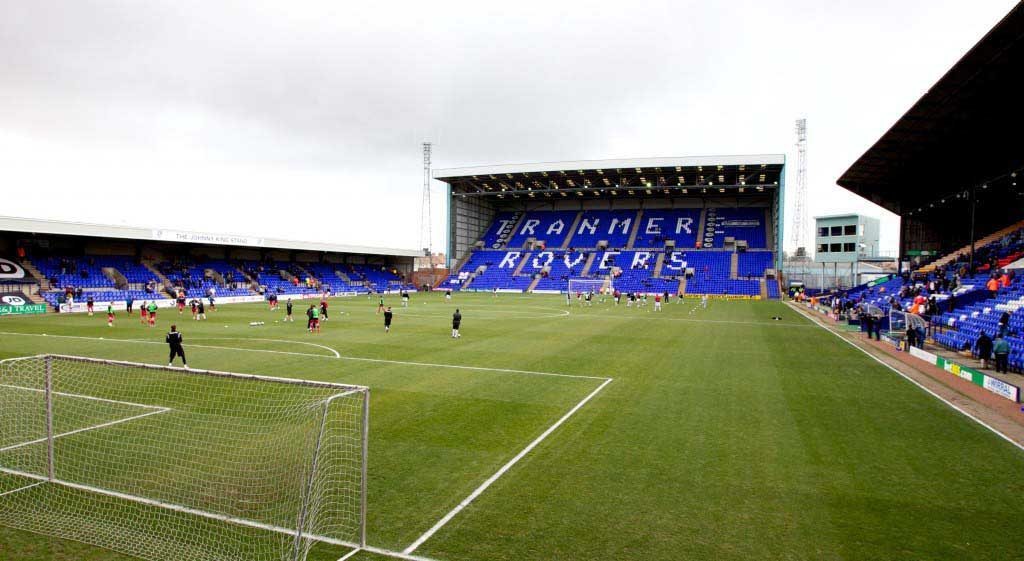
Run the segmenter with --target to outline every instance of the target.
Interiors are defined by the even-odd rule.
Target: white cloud
[[[184,2],[23,2],[0,0],[0,180],[5,190],[44,195],[15,214],[41,218],[72,219],[410,248],[418,246],[422,140],[435,140],[435,166],[652,156],[786,152],[795,166],[793,120],[808,118],[810,215],[856,211],[883,217],[883,246],[894,250],[898,236],[894,217],[834,186],[835,179],[1015,3],[1009,0],[958,1],[762,2],[639,2],[610,5],[574,2],[356,4],[325,1],[275,4]],[[444,237],[443,199],[435,198],[435,248]]]

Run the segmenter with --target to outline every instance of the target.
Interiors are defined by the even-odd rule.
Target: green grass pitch
[[[439,295],[413,295],[408,310],[392,295],[395,317],[392,333],[385,335],[374,297],[334,299],[321,335],[307,334],[301,305],[294,324],[262,305],[223,306],[202,323],[163,309],[156,330],[120,313],[115,328],[107,328],[105,314],[0,318],[0,358],[56,353],[165,364],[168,353],[162,337],[171,322],[178,322],[192,367],[371,386],[369,544],[401,552],[610,376],[614,380],[414,552],[438,560],[748,559],[1023,559],[1019,538],[1024,529],[1024,453],[778,302],[711,301],[707,310],[695,309],[697,302],[669,303],[661,313],[602,304],[566,307],[563,296],[456,294],[451,304]],[[132,558],[90,546],[0,526],[0,559],[7,561],[120,561]],[[462,339],[450,338],[450,316],[457,305],[463,312]],[[335,560],[346,550],[318,546],[310,559]],[[99,421],[127,414],[109,406],[94,411]],[[385,559],[361,551],[353,560]],[[544,372],[594,378],[549,376]]]

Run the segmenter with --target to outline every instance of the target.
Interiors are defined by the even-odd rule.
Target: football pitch
[[[302,303],[297,304],[294,324],[260,304],[223,306],[202,322],[162,309],[156,329],[119,313],[115,327],[107,328],[105,314],[0,318],[0,358],[53,353],[166,365],[165,331],[175,321],[183,333],[190,367],[360,385],[371,387],[367,542],[374,548],[440,560],[717,559],[1022,559],[1019,536],[1024,530],[1024,453],[779,302],[712,300],[704,310],[696,300],[667,303],[662,312],[601,303],[566,306],[563,296],[456,294],[450,304],[440,294],[414,294],[408,309],[394,295],[385,298],[396,314],[391,333],[385,335],[374,297],[335,298],[320,335],[306,333]],[[133,558],[83,544],[0,526],[0,559],[7,561],[127,560]],[[161,412],[108,404],[94,410],[96,424],[131,417],[158,426],[172,417]],[[316,546],[309,559],[334,561],[350,552],[342,546]],[[461,339],[451,339],[451,315],[457,306],[463,314]],[[197,391],[186,387],[166,399],[174,406]],[[351,560],[384,560],[386,555],[360,550]],[[92,431],[64,437],[68,440],[97,438]]]

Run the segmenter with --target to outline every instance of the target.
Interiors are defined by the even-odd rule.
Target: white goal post
[[[56,355],[0,360],[0,525],[87,543],[153,561],[302,561],[317,542],[354,548],[365,546],[369,391],[368,387]]]
[[[606,278],[604,279],[569,279],[567,290],[570,295],[574,295],[577,293],[586,294],[592,291],[596,294],[606,294],[612,292],[614,289],[612,281]]]

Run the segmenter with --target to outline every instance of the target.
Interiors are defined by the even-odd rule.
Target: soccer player
[[[94,306],[94,299],[92,295],[87,296],[87,301],[86,303],[88,312],[88,316],[93,316]]]
[[[157,312],[158,307],[155,301],[151,301],[148,307],[149,326],[154,326],[155,324]]]
[[[376,313],[381,313],[386,310],[385,309],[384,299],[382,295],[379,298],[379,302],[378,307],[376,311]]]
[[[168,367],[173,366],[173,361],[176,356],[180,356],[183,362],[184,368],[188,368],[186,359],[182,344],[183,344],[183,338],[181,333],[177,331],[176,326],[172,324],[170,332],[166,335],[165,340],[169,346],[169,360]]]
[[[211,291],[210,294],[208,298],[209,304],[211,311],[215,311],[216,309],[213,290],[211,287]]]
[[[494,286],[492,289],[492,298],[496,298],[498,295],[498,290],[497,286]]]
[[[177,291],[176,304],[178,309],[179,315],[182,315],[185,307],[186,301],[185,291]]]
[[[452,297],[452,294],[451,289],[447,289],[445,293],[445,298],[447,302],[450,302]]]
[[[128,295],[126,298],[126,311],[129,316],[133,313],[133,303],[134,301],[132,296]]]
[[[701,298],[701,305],[703,309],[706,309],[708,304],[708,296],[707,294],[703,294]]]
[[[286,301],[286,315],[285,322],[294,322],[293,311],[293,304],[290,297]]]
[[[662,295],[658,294],[656,294],[654,300],[654,311],[659,313],[662,309]]]
[[[642,294],[641,306],[646,307],[647,305],[647,294],[646,292]]]
[[[320,312],[323,321],[328,321],[328,302],[325,296],[320,303]]]
[[[306,314],[307,316],[307,331],[311,332],[313,323],[313,312],[314,306],[311,304],[307,310]]]
[[[108,327],[113,327],[114,317],[114,310],[112,304],[112,302],[108,302],[107,313]]]
[[[311,305],[312,312],[311,325],[311,332],[320,333],[320,311],[316,306]]]
[[[384,312],[384,325],[385,333],[389,333],[391,324],[392,323],[393,315],[390,305]]]
[[[144,301],[141,306],[140,309],[141,323],[145,325],[148,321],[148,302]]]
[[[630,292],[626,295],[627,300],[626,307],[628,308],[633,306],[634,300],[635,302],[635,297],[634,293]]]
[[[613,293],[613,298],[616,306],[618,306],[620,302],[621,297],[621,293],[620,291],[616,289]]]
[[[571,306],[571,291],[570,293],[567,289],[566,296],[566,306]]]
[[[409,294],[407,290],[403,289],[401,293],[402,305],[402,307],[407,308],[409,303],[409,298],[410,300]]]
[[[586,294],[585,299],[586,304],[588,307],[592,306],[593,291],[591,290]]]
[[[452,338],[459,338],[460,336],[459,330],[460,330],[461,321],[462,317],[459,309],[457,309],[453,315],[452,320]]]

